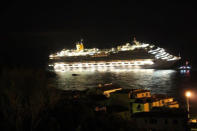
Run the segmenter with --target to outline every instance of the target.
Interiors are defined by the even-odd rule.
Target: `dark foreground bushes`
[[[84,131],[93,130],[97,131],[108,130],[132,130],[132,124],[128,121],[122,120],[111,115],[107,113],[101,113],[95,112],[91,106],[85,100],[77,99],[72,99],[72,93],[63,93],[60,91],[56,90],[53,86],[51,78],[44,70],[36,69],[2,69],[0,73],[0,130],[10,130],[25,131],[44,130],[51,131],[49,130],[61,131],[65,130],[72,131]]]

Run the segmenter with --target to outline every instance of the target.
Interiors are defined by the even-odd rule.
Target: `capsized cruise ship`
[[[53,67],[55,71],[60,71],[67,70],[75,68],[107,68],[105,67],[113,68],[117,68],[122,67],[126,68],[151,69],[171,68],[177,61],[181,59],[180,57],[176,56],[173,55],[165,51],[165,49],[156,46],[151,44],[143,43],[142,43],[138,41],[134,38],[133,43],[127,43],[123,45],[117,46],[116,48],[106,49],[97,49],[99,48],[85,49],[84,47],[83,40],[80,41],[76,43],[76,49],[64,49],[59,52],[52,54],[49,56],[50,60],[49,59],[50,63],[49,66]]]

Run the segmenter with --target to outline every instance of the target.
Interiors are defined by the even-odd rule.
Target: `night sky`
[[[96,1],[88,2],[76,2],[78,1],[59,3],[54,1],[52,2],[44,2],[36,3],[35,1],[29,2],[9,2],[1,4],[0,13],[1,17],[0,26],[0,32],[1,53],[0,51],[1,64],[10,65],[20,64],[23,65],[41,65],[45,63],[49,54],[63,48],[75,48],[75,42],[83,38],[85,43],[85,47],[90,48],[94,47],[103,48],[107,48],[128,42],[132,40],[134,36],[140,41],[154,44],[165,48],[176,55],[180,53],[184,60],[182,61],[189,60],[193,66],[197,63],[197,58],[195,45],[197,44],[197,17],[197,9],[195,3],[178,2],[180,3],[158,2],[152,2],[148,1],[143,3],[130,1],[114,2],[101,2],[103,1],[95,2]]]

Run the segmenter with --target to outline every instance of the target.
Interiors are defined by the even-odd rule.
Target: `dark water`
[[[56,87],[62,90],[83,90],[89,88],[95,88],[99,83],[103,84],[108,83],[113,83],[118,84],[124,88],[140,88],[152,90],[151,91],[152,94],[157,93],[162,94],[166,94],[170,96],[172,96],[181,101],[185,101],[185,97],[184,94],[186,90],[190,90],[193,92],[192,97],[190,101],[194,103],[197,101],[197,95],[196,91],[197,87],[197,72],[193,71],[185,71],[169,70],[165,70],[143,69],[102,69],[104,68],[98,69],[84,69],[78,68],[80,69],[75,69],[67,71],[61,72],[55,72],[57,73],[57,77],[55,81],[56,83]],[[72,74],[78,74],[77,76],[73,76]]]
[[[124,88],[144,88],[148,89],[152,91],[152,93],[160,93],[165,94],[176,95],[178,90],[179,90],[184,87],[182,86],[186,83],[185,88],[190,88],[190,84],[194,84],[194,79],[195,79],[197,75],[196,73],[179,71],[173,70],[165,70],[143,69],[110,69],[99,69],[101,70],[84,69],[78,68],[78,69],[61,72],[56,72],[58,77],[56,79],[57,88],[64,90],[83,90],[87,88],[93,88],[97,86],[98,84],[111,83],[119,84],[120,85]],[[77,74],[77,76],[73,76],[72,74]]]

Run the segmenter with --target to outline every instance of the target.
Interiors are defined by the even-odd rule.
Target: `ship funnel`
[[[134,36],[133,41],[136,41],[136,37],[135,38]]]
[[[83,51],[84,50],[83,39],[81,39],[79,43],[78,41],[76,44],[76,50],[79,51]]]
[[[136,37],[134,37],[133,43],[138,46],[141,45],[136,39]]]

